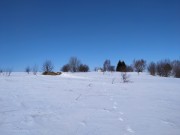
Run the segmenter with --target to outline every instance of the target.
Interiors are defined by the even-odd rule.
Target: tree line
[[[102,67],[97,67],[94,69],[95,71],[108,72],[137,72],[138,74],[146,70],[150,73],[150,75],[156,76],[156,75],[164,77],[168,77],[172,76],[178,78],[180,78],[180,60],[174,60],[172,61],[167,59],[158,61],[159,62],[150,62],[148,65],[147,62],[143,59],[133,60],[132,64],[131,65],[127,65],[125,62],[120,60],[118,61],[116,66],[112,65],[111,66],[111,61],[108,59],[107,58],[104,62]],[[60,71],[65,72],[89,72],[90,70],[89,66],[88,65],[83,63],[76,57],[71,57],[67,63],[60,69]],[[59,72],[55,73],[54,71],[53,73],[54,66],[51,60],[46,60],[43,64],[42,66],[42,70],[44,75],[50,74],[51,75],[57,75],[61,73]],[[28,74],[31,72],[35,75],[37,74],[38,70],[38,66],[36,65],[35,64],[32,68],[29,66],[26,67],[25,70]],[[10,76],[12,72],[12,69],[8,69],[4,70],[0,69],[0,76],[1,74],[5,75]]]
[[[140,59],[138,60],[134,60],[132,64],[130,65],[125,65],[127,64],[123,61],[120,61],[117,63],[116,70],[114,65],[113,67],[110,60],[105,60],[103,66],[102,71],[104,72],[109,71],[114,72],[112,71],[121,72],[137,72],[139,74],[141,72],[142,72],[147,69],[147,70],[150,74],[151,75],[155,76],[156,75],[164,77],[168,77],[172,76],[173,77],[180,78],[180,60],[173,60],[173,61],[166,59],[165,60],[161,60],[155,63],[156,62],[150,62],[148,65],[147,63],[144,59]]]
[[[156,62],[152,62],[148,65],[147,69],[150,74],[154,76],[157,75],[164,77],[168,77],[172,76],[178,78],[180,78],[180,60],[175,60],[171,61],[166,59],[165,60],[161,60],[155,63]]]
[[[128,65],[123,61],[119,60],[117,64],[117,66],[113,66],[111,65],[111,61],[109,60],[105,60],[103,66],[102,71],[105,72],[109,71],[114,72],[112,71],[121,72],[133,72],[135,71],[139,73],[139,72],[143,72],[145,70],[146,66],[146,61],[142,59],[138,60],[134,60],[133,63],[134,64]],[[94,69],[97,70],[97,69],[98,68]]]
[[[60,71],[67,72],[88,72],[89,70],[90,69],[88,65],[81,63],[81,62],[78,58],[74,57],[71,57],[68,62],[68,63],[63,66],[60,70]],[[62,73],[60,72],[54,72],[53,69],[54,71],[54,66],[51,60],[47,60],[43,63],[42,67],[43,75],[58,75]],[[25,69],[25,73],[26,71],[29,75],[30,72],[33,72],[34,75],[36,75],[38,70],[38,68],[36,65],[32,68],[29,67],[31,66],[27,66]]]

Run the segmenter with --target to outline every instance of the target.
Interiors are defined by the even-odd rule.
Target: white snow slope
[[[180,135],[180,79],[171,78],[155,77],[151,76],[146,73],[140,74],[138,77],[137,73],[130,73],[130,78],[131,82],[127,83],[122,83],[121,77],[121,73],[105,73],[104,75],[101,73],[89,72],[91,73],[64,73],[60,76],[56,76],[28,75],[24,73],[14,73],[9,77],[0,75],[0,135]],[[114,83],[111,81],[115,79]]]

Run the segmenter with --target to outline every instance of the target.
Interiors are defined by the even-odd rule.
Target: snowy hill
[[[121,77],[121,73],[105,73],[104,75],[101,73],[89,72],[91,73],[64,73],[60,76],[56,76],[28,75],[24,73],[14,73],[9,77],[0,75],[0,135],[180,135],[180,79],[157,77],[153,77],[145,73],[141,74],[138,77],[137,73],[130,73],[130,78],[131,82],[127,83],[122,83]]]

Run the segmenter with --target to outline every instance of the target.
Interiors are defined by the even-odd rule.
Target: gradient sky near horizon
[[[46,60],[51,60],[54,64],[56,72],[65,64],[66,64],[71,56],[75,56],[79,58],[82,63],[88,64],[91,67],[92,71],[94,67],[102,66],[105,59],[110,59],[113,65],[117,64],[118,60],[124,60],[127,64],[131,64],[132,60],[142,58],[149,62],[167,58],[172,59],[180,59],[180,0],[128,0],[126,1],[116,0],[52,0],[0,0],[0,68],[13,68],[14,71],[24,71],[25,67],[28,66],[38,65],[40,70],[42,63]]]

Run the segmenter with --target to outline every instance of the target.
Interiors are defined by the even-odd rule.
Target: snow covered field
[[[0,135],[180,135],[180,79],[171,78],[153,77],[146,73],[140,74],[138,77],[137,73],[130,73],[130,83],[122,83],[121,77],[121,73],[105,73],[104,75],[101,73],[89,72],[91,73],[65,73],[60,76],[27,75],[26,73],[14,73],[9,77],[0,75]],[[115,80],[113,84],[111,80]]]

